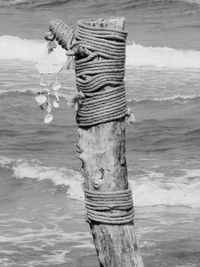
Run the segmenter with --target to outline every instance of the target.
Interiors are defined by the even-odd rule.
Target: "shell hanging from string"
[[[45,34],[45,39],[48,41],[47,48],[40,60],[36,65],[36,67],[40,75],[40,84],[39,89],[35,98],[35,99],[39,106],[41,110],[45,112],[46,114],[44,118],[44,123],[49,123],[53,120],[52,109],[55,108],[59,108],[60,104],[59,103],[59,96],[58,92],[61,87],[61,85],[58,81],[58,74],[63,68],[65,64],[65,63],[59,61],[53,52],[54,52],[54,48],[58,47],[57,46],[56,43],[54,39],[54,34],[50,31]]]

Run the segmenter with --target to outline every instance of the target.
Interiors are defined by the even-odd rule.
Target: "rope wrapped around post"
[[[78,92],[82,94],[81,102],[79,98],[76,119],[79,127],[91,127],[103,123],[125,118],[126,116],[130,116],[130,111],[127,111],[125,87],[124,81],[125,67],[125,53],[127,32],[121,30],[109,29],[104,27],[96,28],[91,26],[84,21],[79,21],[75,31],[60,20],[51,21],[50,27],[50,31],[61,46],[67,51],[67,55],[73,55],[75,59],[76,82]],[[94,191],[84,188],[86,213],[88,221],[94,221],[106,224],[120,225],[133,222],[134,215],[134,211],[131,188],[125,190],[117,191]]]
[[[134,217],[134,210],[133,206],[132,193],[130,188],[126,190],[118,191],[97,191],[99,192],[89,190],[84,187],[85,200],[85,204],[87,215],[87,221],[93,221],[110,224],[124,224],[132,222]]]

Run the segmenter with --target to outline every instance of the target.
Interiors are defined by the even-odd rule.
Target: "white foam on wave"
[[[143,66],[147,67],[152,66],[150,67],[155,67],[180,68],[200,68],[200,53],[199,51],[191,50],[177,50],[172,48],[164,47],[145,47],[141,45],[133,43],[132,45],[127,46],[127,50],[126,63],[127,66],[134,66],[138,67]]]
[[[13,162],[13,160],[9,158],[2,156],[0,156],[0,166],[3,167],[7,167],[9,164]]]
[[[129,99],[126,100],[129,102],[133,102],[131,101],[138,103],[146,101],[155,102],[169,102],[184,103],[188,103],[190,101],[194,101],[199,99],[200,97],[200,95],[185,95],[175,94],[177,95],[162,97],[156,97],[147,99],[147,98]]]
[[[147,176],[140,179],[129,177],[130,183],[133,193],[134,202],[136,206],[148,206],[161,205],[182,206],[186,206],[194,208],[200,208],[200,169],[188,169],[186,170],[182,170],[183,174],[182,177],[174,177],[173,179],[169,179],[160,174],[159,179],[155,179],[155,175],[150,172],[144,175]],[[34,179],[38,181],[45,180],[49,180],[56,185],[61,185],[69,187],[67,193],[70,198],[83,201],[83,190],[82,186],[83,182],[83,178],[80,172],[63,167],[46,166],[37,160],[28,161],[22,160],[18,160],[16,161],[0,157],[0,165],[12,169],[14,177],[18,179]]]
[[[24,161],[17,161],[15,165],[13,167],[13,176],[19,179],[29,178],[30,179],[35,179],[39,181],[44,180],[50,180],[56,185],[62,185],[67,186],[69,187],[68,194],[70,198],[82,200],[83,199],[82,188],[83,179],[81,173],[64,167],[63,167],[45,166],[40,163],[33,161],[28,162]]]
[[[140,67],[179,68],[200,68],[200,51],[190,50],[177,50],[172,48],[164,47],[145,47],[135,43],[130,44],[132,45],[127,45],[126,54],[126,67]],[[28,40],[13,36],[0,36],[0,59],[15,59],[27,61],[38,61],[41,57],[45,50],[46,42],[37,40]],[[65,54],[65,50],[59,46],[55,51],[56,55],[60,61],[65,61],[66,57]]]
[[[178,94],[176,95],[175,95],[167,97],[162,97],[160,98],[156,97],[152,100],[157,101],[164,101],[179,100],[194,100],[199,98],[200,96],[200,95],[182,95]]]
[[[56,185],[61,185],[69,187],[68,194],[70,198],[81,200],[83,199],[82,187],[83,179],[81,173],[77,171],[63,167],[46,166],[42,164],[39,160],[34,160],[26,161],[22,159],[16,160],[5,157],[0,154],[0,167],[5,168],[10,168],[13,172],[13,177],[20,179],[28,178],[29,179],[35,179],[39,181],[46,180],[50,180]]]
[[[28,1],[26,0],[1,0],[0,2],[0,6],[1,6],[5,7],[6,5],[6,7],[11,5],[22,4],[20,3],[25,3]]]
[[[200,0],[183,0],[184,2],[192,4],[200,4]]]
[[[185,184],[181,183],[177,184],[175,183],[168,188],[163,187],[159,184],[152,181],[147,181],[141,184],[135,181],[131,180],[130,179],[130,183],[133,191],[134,201],[137,206],[152,206],[159,205],[182,206],[186,206],[194,208],[200,208],[200,196],[199,192],[200,188],[200,181],[193,184]]]

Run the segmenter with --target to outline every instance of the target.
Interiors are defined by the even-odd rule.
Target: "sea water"
[[[54,121],[47,125],[43,123],[43,114],[34,99],[40,80],[35,64],[45,50],[46,44],[43,38],[51,19],[59,18],[71,25],[75,25],[78,19],[117,16],[125,16],[128,33],[126,53],[126,85],[128,106],[133,108],[137,122],[132,126],[127,126],[126,136],[128,172],[136,209],[135,225],[145,266],[152,267],[170,266],[177,267],[200,267],[200,115],[200,52],[199,47],[200,1],[156,0],[83,1],[49,0],[0,0],[0,149],[0,266],[16,267],[55,266],[81,267],[98,266],[91,235],[85,217],[82,187],[83,179],[79,171],[80,163],[77,158],[75,145],[78,140],[76,131],[75,112],[66,104],[76,91],[74,70],[64,70],[58,78],[62,85],[60,109],[54,110]],[[65,52],[60,47],[55,52],[60,61],[66,60]]]

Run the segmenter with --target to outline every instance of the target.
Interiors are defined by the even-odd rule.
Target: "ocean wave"
[[[44,6],[61,5],[66,3],[70,1],[68,0],[44,0],[40,1],[36,0],[1,0],[0,5],[0,6],[4,7],[15,6],[20,6],[37,7]]]
[[[9,167],[7,166],[13,162],[13,160],[12,159],[2,156],[0,156],[0,166],[3,167]]]
[[[190,4],[200,4],[200,0],[181,0],[183,1]]]
[[[127,99],[127,102],[131,103],[132,101],[135,104],[154,103],[155,102],[167,102],[182,104],[187,104],[187,103],[196,101],[200,100],[200,95],[178,95],[180,94],[166,97],[155,97],[151,99],[144,98],[132,99]]]
[[[39,89],[37,88],[21,88],[23,89],[9,90],[0,90],[0,99],[2,98],[9,97],[13,98],[22,97],[34,98],[38,92]],[[70,91],[70,88],[64,87],[63,87],[59,93],[59,98],[65,101],[66,101],[67,105],[71,107],[71,102],[74,96],[74,90],[72,91]]]
[[[77,171],[63,167],[46,166],[42,164],[39,160],[32,160],[28,161],[21,159],[17,160],[11,159],[0,155],[0,167],[7,168],[11,169],[13,173],[12,176],[18,179],[25,179],[23,178],[34,179],[40,181],[44,180],[48,180],[52,182],[56,185],[61,185],[69,187],[68,194],[70,198],[81,200],[83,199],[82,186],[83,179],[81,174]]]
[[[70,198],[81,200],[83,199],[82,188],[82,184],[83,180],[81,175],[79,172],[63,167],[58,168],[53,166],[45,166],[43,165],[39,162],[33,162],[35,161],[29,162],[24,161],[20,162],[17,162],[13,167],[13,176],[19,179],[27,178],[31,179],[35,179],[39,181],[44,180],[48,180],[52,181],[55,185],[62,185],[67,186],[69,187],[68,194]]]
[[[0,90],[0,97],[3,96],[17,96],[21,94],[22,95],[32,96],[34,92],[35,93],[36,93],[36,89],[24,88],[21,89],[9,90],[4,89],[6,90]]]
[[[173,104],[184,105],[188,104],[199,103],[200,99],[200,95],[173,95],[175,96],[165,97],[144,98],[128,98],[127,96],[127,100],[128,106],[133,106],[143,104],[147,105],[162,104],[163,102],[163,105],[172,103]],[[0,99],[2,98],[9,97],[13,98],[20,97],[29,97],[27,98],[34,97],[37,93],[38,89],[32,88],[21,88],[23,89],[11,90],[1,90],[0,93]],[[71,101],[74,95],[74,91],[70,91],[70,88],[63,88],[59,94],[59,98],[66,102],[67,106],[71,106]]]
[[[120,10],[133,8],[142,6],[147,6],[151,5],[153,7],[157,8],[164,5],[165,7],[170,6],[172,6],[174,2],[185,2],[191,4],[199,4],[200,0],[173,0],[169,1],[157,0],[142,0],[122,1],[118,1],[117,6],[114,1],[112,2],[111,3],[105,0],[102,0],[101,3],[94,2],[89,0],[87,4],[87,7],[91,7],[95,8],[102,7],[106,8],[107,7],[118,9]],[[1,0],[0,2],[0,6],[6,7],[13,6],[31,7],[36,8],[34,7],[49,6],[58,6],[69,3],[71,1],[69,0]],[[79,2],[79,0],[74,0],[75,3]]]
[[[117,6],[114,1],[110,3],[106,0],[102,0],[101,3],[94,2],[89,0],[88,3],[87,7],[97,8],[101,7],[105,7],[106,8],[107,6],[115,8],[120,9],[120,10],[128,8],[141,6],[146,5],[148,5],[150,1],[151,1],[152,6],[153,5],[163,4],[163,0],[141,0],[123,1],[118,1],[118,2]],[[8,7],[9,6],[20,6],[24,7],[24,6],[28,7],[32,7],[51,6],[58,6],[69,3],[71,1],[69,0],[1,0],[0,2],[0,6]],[[79,2],[79,0],[74,0],[75,3]]]
[[[174,177],[174,182],[170,179],[167,184],[167,177],[164,177],[165,183],[156,182],[151,172],[145,174],[145,179],[138,179],[131,177],[128,178],[133,192],[134,200],[136,206],[149,206],[160,205],[183,206],[188,206],[192,208],[200,208],[200,197],[199,193],[200,187],[200,179],[193,179],[200,174],[200,170],[183,170],[183,177],[178,179],[179,183]],[[6,168],[10,168],[13,172],[12,176],[18,179],[34,179],[38,181],[49,180],[57,186],[58,185],[68,186],[68,197],[74,199],[82,201],[84,199],[82,186],[83,182],[83,178],[80,172],[64,167],[46,166],[37,160],[32,160],[28,161],[24,160],[14,160],[4,157],[0,157],[0,166]]]
[[[163,185],[150,180],[142,183],[137,182],[129,179],[132,189],[133,193],[134,201],[137,206],[154,206],[158,205],[177,206],[186,206],[194,208],[200,208],[200,197],[199,193],[200,187],[200,183],[199,179],[193,183],[189,184],[179,183],[178,184],[174,183],[170,183],[169,186],[166,182],[166,187],[162,186]]]
[[[177,50],[172,48],[164,47],[145,47],[135,43],[131,43],[133,44],[127,45],[126,54],[126,68],[139,67],[147,67],[170,68],[200,68],[200,51],[190,50]],[[9,60],[15,60],[32,61],[36,62],[40,60],[42,56],[46,53],[46,42],[38,40],[28,40],[13,36],[0,36],[0,59]],[[65,50],[59,46],[55,51],[55,56],[58,61],[62,62],[66,60]]]
[[[128,45],[126,50],[127,54],[126,59],[126,63],[127,67],[131,66],[140,67],[144,67],[175,68],[200,68],[200,53],[199,51],[191,50],[177,50],[172,48],[166,47],[145,47],[141,45],[133,43],[132,45]]]

